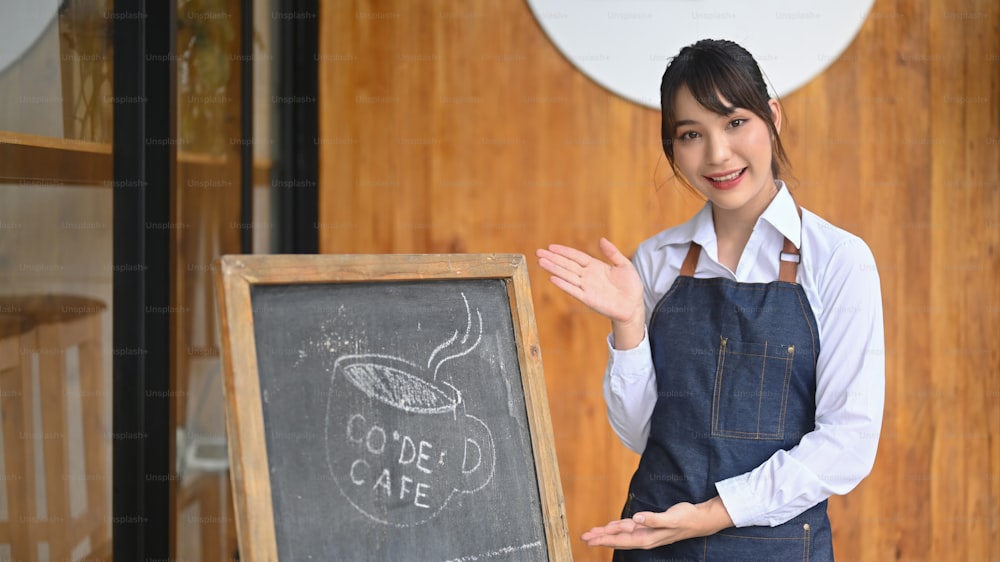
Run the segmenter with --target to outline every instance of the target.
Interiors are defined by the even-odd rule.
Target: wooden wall
[[[831,501],[838,560],[986,560],[1000,558],[1000,190],[1000,7],[996,0],[878,0],[854,42],[822,75],[783,100],[788,119],[783,138],[790,155],[800,204],[867,239],[879,264],[885,309],[888,404],[874,473],[849,496]],[[595,251],[602,234],[629,251],[658,230],[686,219],[702,204],[671,180],[658,143],[659,114],[617,98],[576,71],[550,43],[523,2],[421,0],[372,2],[344,0],[322,4],[320,56],[320,249],[326,253],[516,252],[532,256],[535,248],[555,241]],[[575,536],[617,515],[637,457],[620,445],[607,425],[601,391],[607,323],[553,288],[532,258],[530,275],[575,560],[607,560],[608,551],[587,549]]]

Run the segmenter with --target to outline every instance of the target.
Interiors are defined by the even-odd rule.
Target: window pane
[[[113,59],[111,27],[112,1],[105,0],[5,0],[0,14],[0,130],[50,137],[104,143],[110,142],[112,134],[112,69]]]
[[[0,497],[7,510],[0,526],[9,529],[11,559],[40,559],[67,560],[110,551],[111,477],[112,256],[112,190],[106,186],[0,184],[0,409],[3,419]]]
[[[174,287],[176,318],[172,335],[173,384],[176,391],[175,412],[178,428],[176,507],[176,552],[184,560],[208,562],[231,559],[235,550],[235,524],[232,515],[225,433],[220,354],[217,345],[213,262],[223,254],[239,253],[242,228],[240,213],[241,103],[240,0],[178,0],[177,71],[178,153],[176,194],[172,221],[180,227],[174,232]]]

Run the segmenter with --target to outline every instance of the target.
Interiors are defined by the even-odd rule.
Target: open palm
[[[558,287],[590,308],[614,321],[623,323],[644,321],[643,294],[642,283],[631,261],[625,256],[608,239],[602,238],[599,246],[610,264],[571,247],[554,244],[537,251],[540,266],[552,274],[551,281]]]

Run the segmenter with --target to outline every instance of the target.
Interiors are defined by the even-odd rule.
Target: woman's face
[[[759,213],[763,211],[776,191],[771,167],[772,159],[771,133],[767,123],[751,111],[737,107],[728,115],[721,115],[706,108],[697,102],[685,85],[678,90],[674,101],[677,126],[673,134],[673,152],[676,165],[691,185],[710,200],[716,208],[732,211],[744,210]],[[780,108],[774,99],[769,102],[776,127],[780,130]]]

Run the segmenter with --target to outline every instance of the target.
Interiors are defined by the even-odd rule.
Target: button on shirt
[[[641,244],[632,259],[645,286],[644,301],[648,323],[654,307],[674,283],[692,240],[703,247],[702,256],[695,271],[695,278],[721,278],[750,283],[766,283],[778,280],[779,256],[786,236],[801,252],[796,281],[803,287],[818,324],[821,351],[817,359],[816,426],[790,451],[779,450],[759,467],[716,483],[716,488],[736,527],[781,524],[832,495],[847,493],[869,474],[875,457],[884,406],[884,342],[880,283],[872,253],[864,241],[803,209],[801,220],[787,188],[779,181],[777,194],[759,218],[741,256],[735,274],[719,262],[711,203],[707,203],[691,220],[660,233]],[[611,426],[626,447],[641,454],[648,438],[650,418],[657,399],[657,387],[647,334],[635,349],[614,350],[612,336],[608,338],[609,360],[604,379],[604,394]]]

